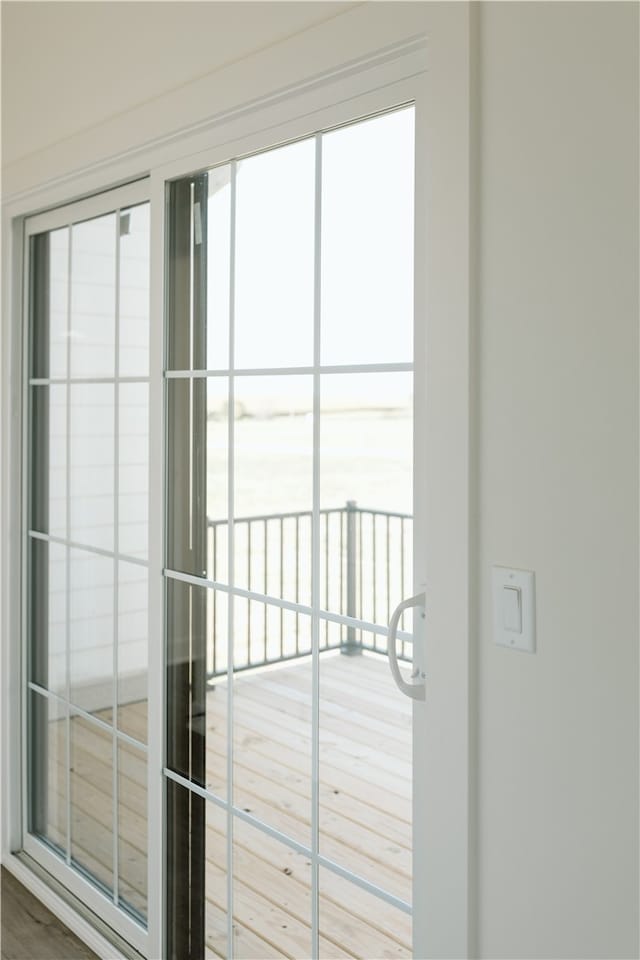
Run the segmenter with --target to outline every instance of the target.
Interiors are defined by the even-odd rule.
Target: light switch
[[[536,649],[535,628],[535,577],[533,572],[496,566],[492,570],[492,582],[494,625],[494,643],[516,650],[534,653]]]
[[[503,614],[503,625],[505,629],[520,634],[522,630],[521,591],[519,587],[509,586],[503,588],[502,606]]]

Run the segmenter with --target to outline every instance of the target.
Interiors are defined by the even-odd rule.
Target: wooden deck
[[[411,900],[411,705],[394,688],[385,659],[366,655],[351,657],[334,654],[321,657],[320,818],[320,853],[403,899]],[[236,805],[309,847],[311,840],[311,663],[300,661],[237,676],[234,689],[235,739],[234,773]],[[303,958],[310,957],[311,869],[308,859],[241,820],[234,820],[234,920],[236,957],[258,960],[279,957]],[[320,868],[319,922],[322,958],[374,958],[410,957],[411,919],[405,914],[325,868]],[[106,801],[112,778],[110,738],[95,726],[77,718],[72,721],[72,833],[74,854],[89,870],[108,881],[113,868],[110,801]],[[121,837],[118,850],[122,897],[142,911],[146,897],[146,776],[144,756],[129,745],[120,746],[119,808]],[[226,825],[224,811],[207,803],[207,957],[226,956]],[[226,788],[226,692],[222,684],[207,697],[207,753],[209,786],[223,793]],[[146,704],[128,705],[127,729],[144,731]],[[60,767],[51,758],[50,775],[59,776]],[[60,820],[50,826],[53,836],[61,829]]]

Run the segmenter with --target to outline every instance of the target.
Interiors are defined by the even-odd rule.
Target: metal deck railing
[[[320,597],[323,610],[386,626],[397,603],[411,592],[412,546],[412,515],[362,508],[350,500],[344,506],[320,510]],[[311,510],[236,518],[234,523],[235,583],[242,588],[305,605],[311,605],[311,567],[312,515]],[[236,598],[234,605],[234,669],[246,669],[306,656],[311,653],[311,623],[308,615],[253,600]],[[320,651],[339,649],[346,654],[356,654],[364,650],[387,654],[387,637],[361,628],[320,619]],[[214,591],[209,598],[212,627],[207,655],[207,672],[210,680],[227,670],[227,598]],[[207,571],[214,580],[227,580],[228,521],[208,520]],[[411,660],[410,639],[398,639],[398,657],[404,660]],[[401,622],[401,630],[410,630],[410,613]]]

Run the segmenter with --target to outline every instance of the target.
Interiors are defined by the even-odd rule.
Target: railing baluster
[[[280,598],[284,598],[284,518],[280,517]],[[280,652],[281,658],[284,654],[284,612],[283,608],[280,608]]]
[[[377,589],[376,566],[376,515],[372,512],[371,516],[372,524],[372,573],[373,587],[372,591],[373,609],[373,622],[377,624]]]
[[[357,616],[361,619],[363,618],[363,588],[362,565],[362,557],[363,553],[362,546],[362,512],[358,512],[358,573],[359,595],[359,603]],[[359,630],[359,641],[362,648],[365,641],[363,630]]]
[[[252,551],[251,546],[251,521],[249,520],[246,525],[247,527],[247,586],[248,590],[251,590],[251,555]],[[247,600],[247,661],[251,664],[251,600]]]
[[[347,501],[344,513],[346,525],[346,610],[347,616],[356,617],[356,609],[356,505],[356,501]],[[341,646],[341,652],[348,655],[360,653],[361,649],[356,640],[356,629],[350,626],[346,630],[346,644]]]
[[[295,567],[295,599],[297,604],[299,601],[299,516],[296,516],[295,531],[295,556],[296,560]],[[299,654],[299,615],[297,611],[295,615],[296,619],[295,644],[296,654]]]
[[[324,514],[325,524],[325,609],[329,610],[329,535],[330,537],[329,522],[330,515],[328,511]],[[325,620],[325,647],[329,648],[329,622]]]
[[[267,568],[268,546],[268,520],[265,518],[263,522],[264,550],[264,558],[263,563],[264,571],[263,575],[264,593],[266,596],[268,592],[267,585]],[[267,605],[265,602],[264,607],[264,615],[263,628],[264,632],[263,641],[263,657],[266,662],[267,660]]]
[[[217,645],[216,641],[217,637],[217,590],[213,590],[213,635],[212,640],[213,648],[212,667],[213,675],[216,675],[217,659]],[[215,582],[217,579],[217,527],[211,528],[213,548],[213,552],[212,575]]]
[[[380,602],[388,620],[392,603],[392,585],[398,580],[402,597],[406,595],[410,555],[411,515],[363,509],[349,500],[346,507],[320,510],[321,531],[324,523],[324,608],[363,620],[379,622]],[[310,510],[286,513],[236,518],[237,530],[242,523],[246,529],[246,576],[248,589],[254,589],[253,545],[258,546],[252,530],[254,522],[263,525],[263,570],[257,576],[264,594],[279,588],[279,597],[284,598],[286,578],[290,569],[295,578],[295,602],[301,603],[302,566],[301,547],[310,541],[305,535],[301,541],[301,520],[310,525],[313,519]],[[295,612],[295,646],[285,653],[285,609],[279,608],[280,631],[278,656],[272,658],[270,651],[268,604],[264,604],[262,619],[262,656],[252,660],[252,617],[254,601],[247,599],[246,662],[242,669],[308,655],[308,643],[301,644],[300,615]],[[344,652],[359,652],[365,649],[386,653],[386,642],[375,634],[370,641],[366,629],[339,625],[336,643],[331,640],[335,627],[324,620],[324,649],[340,649]],[[220,611],[217,592],[214,588],[210,606],[212,625],[208,639],[207,673],[209,681],[226,671],[227,665],[221,663],[216,641]],[[208,520],[207,574],[215,580],[224,575],[218,554],[220,545],[224,546],[219,527],[228,526],[223,520]],[[400,659],[410,660],[412,653],[410,642],[400,639]],[[270,555],[270,521],[277,522],[278,545],[274,544]],[[378,540],[383,516],[385,521],[386,546],[380,547]],[[296,524],[290,535],[296,542],[286,545],[288,520]],[[367,538],[363,514],[370,516],[370,543]],[[272,561],[279,562],[279,572],[270,575],[269,567]],[[295,568],[285,561],[287,551],[294,553]],[[378,570],[378,562],[383,556],[386,567]],[[240,548],[236,554],[242,566],[242,554]],[[404,614],[400,626],[406,630]],[[232,577],[234,571],[228,571],[227,581]],[[371,583],[366,583],[370,571]]]
[[[390,589],[391,588],[390,573],[390,518],[388,514],[386,517],[386,588],[387,610],[386,622],[389,623],[391,616]]]

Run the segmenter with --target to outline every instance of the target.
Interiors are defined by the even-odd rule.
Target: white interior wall
[[[478,953],[485,957],[638,956],[638,6],[631,3],[486,4],[478,10],[476,111],[477,129],[478,298],[475,319],[475,448],[477,459],[475,570],[479,607],[477,642],[478,856]],[[4,4],[3,9],[3,151],[5,187],[18,190],[73,168],[79,157],[93,161],[163,129],[171,115],[171,89],[194,79],[193,111],[204,109],[197,78],[227,63],[234,63],[238,95],[256,83],[256,65],[272,63],[269,79],[277,86],[277,58],[242,57],[343,11],[336,4]],[[536,570],[538,650],[534,658],[492,646],[489,575],[492,562]],[[367,39],[344,31],[332,54],[339,61],[359,54]],[[419,4],[394,4],[393,18],[414,33]],[[372,19],[386,5],[373,4]]]
[[[497,4],[482,7],[480,46],[480,75],[478,397],[479,462],[477,575],[479,579],[479,933],[481,954],[493,957],[629,957],[638,955],[638,6],[630,4]],[[491,645],[490,566],[494,563],[536,570],[538,652],[534,657]]]

